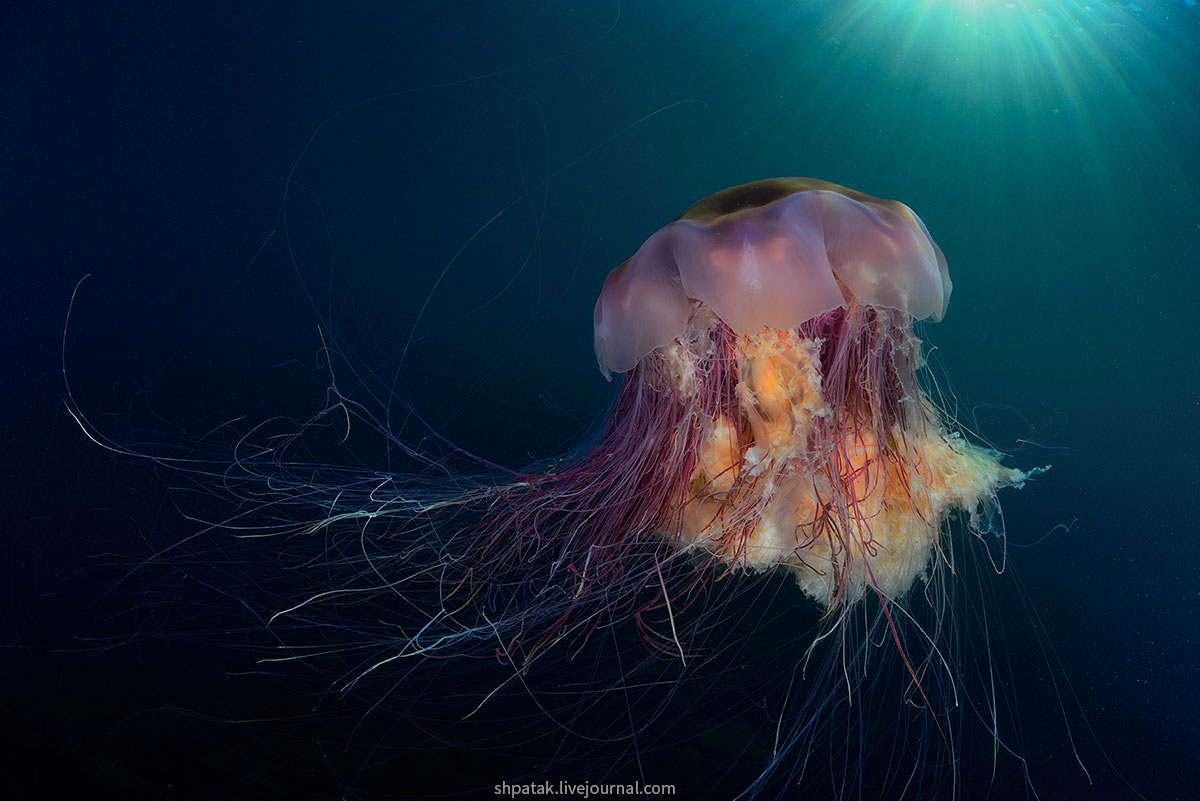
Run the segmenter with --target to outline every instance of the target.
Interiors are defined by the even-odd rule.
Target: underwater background
[[[536,773],[544,747],[531,745],[527,760],[460,747],[413,751],[403,720],[361,728],[362,712],[312,675],[302,680],[256,668],[255,616],[237,603],[244,590],[163,559],[148,570],[138,564],[200,527],[181,510],[171,472],[105,451],[87,439],[65,408],[64,364],[75,402],[99,431],[136,450],[166,441],[204,443],[228,421],[315,414],[338,375],[370,378],[343,390],[382,411],[410,406],[439,434],[484,458],[515,467],[570,451],[608,406],[614,389],[598,372],[591,346],[592,306],[605,274],[696,199],[728,186],[777,175],[813,176],[911,205],[946,254],[955,288],[946,319],[923,329],[937,379],[955,392],[958,417],[1020,469],[1054,465],[1020,491],[1003,494],[1009,560],[994,597],[1007,636],[990,643],[1012,680],[996,694],[1015,706],[1031,784],[1041,798],[1193,798],[1200,781],[1200,551],[1195,503],[1200,487],[1200,368],[1194,312],[1200,285],[1200,13],[1192,3],[956,0],[691,2],[414,2],[12,5],[0,10],[0,198],[4,477],[2,760],[6,797],[240,798],[378,798],[461,792]],[[734,722],[649,760],[648,779],[731,798],[763,767],[758,743]],[[965,738],[964,798],[1025,797],[1021,765],[1003,757],[993,779],[988,737]],[[360,465],[386,470],[388,456],[378,439],[362,438]],[[797,592],[797,612],[810,626],[815,613]]]

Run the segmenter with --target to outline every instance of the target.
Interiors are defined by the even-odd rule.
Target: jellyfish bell
[[[602,373],[629,372],[641,358],[684,333],[692,300],[705,304],[738,334],[752,334],[764,328],[787,329],[850,303],[894,309],[916,319],[944,317],[952,289],[945,258],[918,217],[902,202],[882,200],[827,182],[806,178],[766,179],[724,190],[695,203],[677,219],[650,237],[633,257],[611,272],[605,282],[594,312],[595,347]]]
[[[826,607],[856,602],[870,592],[882,601],[901,598],[939,554],[940,533],[955,510],[963,510],[977,532],[988,528],[998,489],[1020,486],[1030,474],[1000,465],[998,455],[967,442],[922,393],[917,375],[923,360],[913,321],[944,316],[952,289],[945,259],[920,219],[905,205],[809,178],[786,178],[753,182],[710,195],[648,239],[633,257],[609,274],[594,311],[595,351],[603,374],[627,373],[614,429],[655,402],[654,395],[669,395],[673,424],[651,432],[654,476],[670,485],[656,516],[654,531],[679,550],[706,554],[725,566],[752,572],[787,569],[807,595]]]

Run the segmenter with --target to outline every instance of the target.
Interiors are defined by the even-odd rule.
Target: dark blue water
[[[1042,798],[1191,798],[1200,777],[1200,617],[1194,501],[1199,487],[1200,379],[1192,311],[1200,286],[1200,15],[1187,3],[967,2],[417,3],[200,8],[122,4],[5,8],[0,32],[0,231],[3,237],[5,563],[3,578],[5,784],[45,797],[206,798],[414,796],[535,775],[545,743],[520,754],[422,745],[402,712],[361,729],[363,701],[320,701],[328,676],[259,666],[258,613],[239,604],[259,577],[226,587],[188,568],[139,570],[138,561],[199,529],[189,482],[168,469],[108,453],[87,440],[63,406],[62,338],[71,291],[84,275],[68,330],[67,368],[75,399],[99,430],[127,445],[204,449],[224,421],[310,416],[339,372],[377,412],[411,405],[440,434],[497,463],[516,465],[565,452],[606,408],[613,390],[597,372],[591,348],[591,306],[605,274],[699,196],[776,174],[814,176],[911,205],[946,253],[956,288],[946,320],[926,330],[936,371],[956,392],[959,414],[1022,469],[1052,463],[1054,469],[1004,498],[1010,566],[997,581],[996,614],[1009,623],[1003,648],[1032,784]],[[687,783],[686,773],[729,762],[705,787],[730,798],[762,765],[753,736],[730,724],[678,748],[646,749],[651,781]],[[987,737],[967,739],[964,797],[1012,797],[1026,786],[1018,762],[1003,759],[993,786]],[[358,464],[386,470],[387,449],[364,437]],[[331,376],[321,347],[334,341],[341,355]]]

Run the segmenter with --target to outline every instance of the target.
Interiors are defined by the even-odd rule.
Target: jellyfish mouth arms
[[[652,359],[674,378],[675,396],[689,409],[681,426],[695,432],[686,480],[681,483],[659,535],[684,552],[705,553],[718,564],[748,572],[789,571],[805,593],[824,607],[856,603],[872,593],[891,600],[903,597],[943,556],[942,539],[953,511],[965,509],[976,532],[990,529],[978,510],[994,509],[997,490],[1019,485],[1032,474],[1002,467],[995,453],[973,445],[946,427],[932,406],[904,393],[903,383],[890,379],[855,396],[854,386],[883,373],[834,374],[832,383],[822,371],[822,340],[803,336],[800,330],[765,329],[753,335],[735,336],[710,314],[706,320],[703,308],[689,337],[660,349]],[[705,407],[714,390],[704,384],[712,372],[714,334],[727,337],[737,382],[728,401]],[[877,415],[862,404],[886,397],[888,385],[899,394],[896,414]],[[887,341],[919,348],[904,327],[890,327],[897,315],[881,317]],[[877,331],[881,314],[857,307],[859,320],[847,324],[850,332]],[[912,359],[889,362],[893,371],[913,370]],[[877,342],[861,343],[861,354],[885,352]]]

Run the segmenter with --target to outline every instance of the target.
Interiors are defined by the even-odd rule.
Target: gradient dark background
[[[130,443],[167,436],[196,441],[223,419],[309,413],[320,406],[328,377],[317,365],[323,325],[358,364],[373,364],[446,437],[500,463],[517,464],[566,450],[611,397],[591,354],[591,307],[604,274],[695,199],[727,186],[774,175],[812,175],[912,205],[947,254],[956,286],[948,317],[928,334],[964,409],[1019,468],[1053,463],[1051,472],[1004,498],[1012,569],[1041,616],[1035,636],[1014,592],[1009,642],[1034,783],[1043,798],[1136,798],[1101,755],[1148,799],[1192,798],[1200,776],[1200,604],[1196,512],[1200,390],[1194,317],[1200,260],[1200,17],[1184,3],[1062,3],[1058,16],[1018,2],[1010,11],[1032,19],[1008,60],[999,29],[940,21],[938,3],[757,2],[753,3],[415,3],[6,5],[0,12],[0,212],[4,391],[0,393],[5,557],[0,582],[5,797],[314,798],[418,794],[439,786],[419,773],[470,765],[482,783],[514,778],[475,752],[378,763],[363,781],[340,760],[353,725],[229,723],[304,715],[313,689],[241,676],[254,654],[187,634],[226,627],[236,647],[253,621],[220,604],[220,587],[152,586],[128,561],[191,532],[167,490],[172,477],[91,445],[65,411],[61,343],[71,291],[85,274],[70,322],[66,360],[76,401],[102,431]],[[1078,701],[1064,700],[1092,785],[1072,757],[1038,637],[1053,644]],[[987,781],[967,783],[967,798],[987,797]]]

